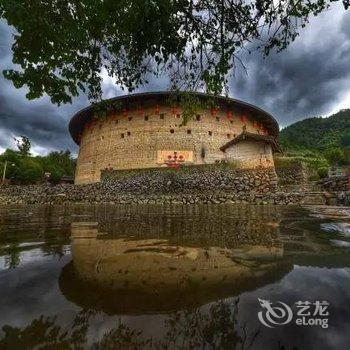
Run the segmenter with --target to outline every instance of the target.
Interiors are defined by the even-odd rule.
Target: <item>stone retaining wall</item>
[[[140,194],[128,192],[121,192],[110,184],[106,183],[99,184],[79,185],[58,185],[54,186],[46,185],[16,186],[0,187],[0,205],[9,204],[53,204],[76,203],[104,203],[127,204],[197,204],[201,203],[205,204],[238,203],[271,204],[297,204],[303,202],[304,194],[300,192],[269,192],[265,193],[251,192],[213,191],[197,191],[178,193],[154,193]]]
[[[319,185],[324,189],[330,191],[348,191],[350,190],[350,186],[349,179],[345,176],[340,176],[338,177],[326,178],[319,181],[318,180],[318,185]]]
[[[326,204],[326,196],[321,192],[312,194],[302,190],[284,191],[278,188],[276,174],[273,169],[253,170],[232,169],[228,163],[220,165],[185,167],[178,169],[162,168],[142,170],[104,171],[102,175],[102,181],[98,183],[82,185],[58,185],[0,186],[0,204],[19,204],[23,203],[34,204],[92,203],[146,204],[195,204],[200,203],[209,204],[232,203],[277,204]]]
[[[177,169],[165,168],[158,168],[138,170],[127,170],[123,171],[117,170],[106,170],[101,173],[101,181],[122,192],[138,193],[139,194],[160,193],[165,194],[174,193],[178,194],[191,192],[226,191],[232,193],[241,194],[254,192],[259,193],[275,192],[277,188],[277,179],[276,174],[273,168],[257,170],[239,169],[234,169],[228,164],[222,164],[218,165],[186,166]]]
[[[276,172],[278,179],[278,186],[281,188],[296,188],[301,189],[305,187],[308,181],[308,172],[306,166],[302,163],[296,163],[290,166],[276,167]]]

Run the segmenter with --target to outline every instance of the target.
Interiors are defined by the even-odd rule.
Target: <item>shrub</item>
[[[328,175],[328,167],[320,167],[319,169],[318,167],[317,173],[318,175],[321,179],[327,177]]]
[[[25,184],[38,182],[42,179],[43,175],[43,170],[41,166],[31,158],[25,158],[20,161],[19,167],[18,165],[15,170],[15,176],[16,180],[20,181],[20,182]]]

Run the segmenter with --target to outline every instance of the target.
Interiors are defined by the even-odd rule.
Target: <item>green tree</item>
[[[33,183],[37,182],[41,180],[43,176],[43,170],[40,164],[33,159],[31,158],[25,158],[20,161],[19,165],[15,168],[15,179],[24,184]]]
[[[21,157],[21,155],[17,152],[13,150],[9,149],[8,149],[1,155],[0,156],[0,162],[1,174],[3,174],[5,162],[7,162],[6,174],[6,178],[9,179],[15,179],[17,171],[17,169],[20,163]]]
[[[38,156],[34,157],[30,156],[24,156],[21,152],[8,149],[0,156],[0,169],[2,172],[6,160],[8,163],[6,177],[13,180],[18,183],[34,183],[41,180],[43,177],[44,172],[51,172],[51,180],[54,182],[58,182],[63,175],[73,176],[75,171],[75,162],[69,150],[63,151],[54,151],[45,156]]]
[[[51,172],[51,179],[53,182],[57,182],[61,179],[63,175],[73,176],[75,171],[75,161],[73,159],[69,150],[64,151],[55,151],[50,153],[46,156],[42,157],[37,157],[38,162],[40,163],[45,173],[46,172]]]
[[[31,143],[30,139],[27,137],[22,135],[18,138],[14,138],[15,141],[20,154],[24,156],[28,156],[30,155]]]
[[[350,130],[348,130],[341,136],[340,141],[340,143],[343,147],[350,148]]]
[[[328,9],[331,3],[338,0],[280,0],[276,1],[258,0],[123,0],[108,0],[102,1],[80,0],[72,1],[9,0],[0,2],[0,16],[16,29],[13,47],[13,61],[19,68],[5,70],[4,75],[18,88],[26,85],[28,89],[27,98],[34,99],[48,93],[53,103],[67,103],[80,92],[85,92],[93,99],[101,99],[101,72],[103,68],[120,86],[130,91],[147,82],[147,75],[168,74],[172,87],[192,90],[203,88],[209,92],[220,93],[228,90],[228,77],[242,61],[241,52],[256,50],[267,56],[271,51],[282,51],[299,35],[299,29],[307,25],[311,16],[316,15]],[[342,0],[345,9],[349,8],[349,0]]]
[[[325,157],[331,165],[341,165],[345,163],[346,162],[346,158],[345,154],[343,150],[339,148],[332,148],[334,149],[330,149],[325,152]]]

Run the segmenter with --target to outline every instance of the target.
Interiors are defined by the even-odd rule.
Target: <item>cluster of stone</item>
[[[349,179],[345,176],[339,176],[335,177],[327,178],[319,180],[316,184],[326,192],[327,199],[327,203],[334,205],[341,205],[350,206],[350,184]]]
[[[308,171],[303,163],[297,163],[293,165],[285,167],[276,167],[276,173],[278,178],[278,182],[279,188],[289,189],[302,188],[306,187],[308,179]]]
[[[252,193],[262,193],[275,192],[277,189],[277,178],[274,169],[250,170],[236,169],[232,169],[228,166],[216,166],[184,167],[180,169],[157,169],[122,171],[106,171],[102,172],[102,182],[112,190],[122,193],[145,194],[155,193],[158,194],[186,194],[195,192],[200,193],[223,191],[240,196]]]
[[[345,205],[346,206],[350,206],[350,190],[346,191],[342,191],[337,193],[337,201],[336,199],[337,204]]]
[[[339,177],[326,178],[319,181],[318,180],[318,185],[319,185],[324,189],[330,191],[348,191],[350,190],[350,186],[349,179],[345,176],[337,176]]]
[[[303,202],[304,194],[301,192],[252,192],[212,191],[186,191],[182,193],[163,193],[159,192],[149,193],[140,193],[124,192],[110,184],[106,183],[96,183],[98,184],[78,185],[58,185],[54,186],[46,185],[14,186],[4,187],[0,189],[0,204],[53,204],[76,203],[104,203],[127,204],[199,204],[242,203],[267,204],[297,204]]]
[[[277,180],[275,172],[271,169],[259,170],[252,171],[248,170],[213,167],[205,168],[201,167],[197,169],[184,169],[180,171],[171,169],[151,169],[147,171],[108,171],[103,174],[103,181],[99,183],[83,185],[56,185],[9,186],[0,188],[0,203],[64,203],[68,202],[111,203],[157,204],[172,203],[194,204],[199,203],[209,204],[232,203],[281,204],[293,204],[298,203],[303,199],[303,194],[299,192],[277,192]]]

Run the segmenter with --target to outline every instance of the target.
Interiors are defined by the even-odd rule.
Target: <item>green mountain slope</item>
[[[280,135],[280,140],[283,150],[288,153],[289,152],[298,151],[302,153],[309,151],[324,154],[331,149],[339,148],[345,151],[350,148],[350,109],[349,109],[339,111],[339,112],[327,118],[318,117],[303,120],[295,123],[281,130]]]

